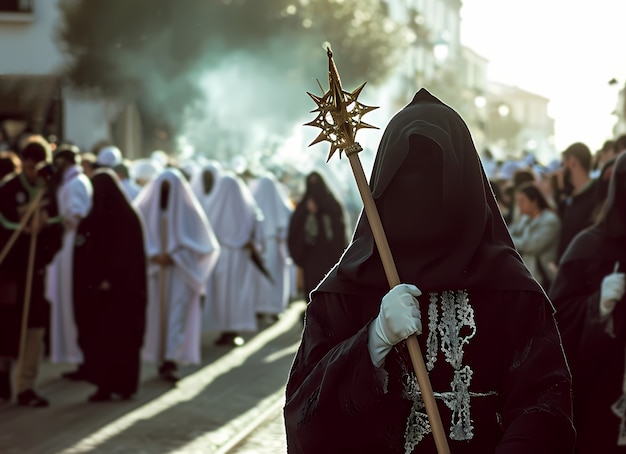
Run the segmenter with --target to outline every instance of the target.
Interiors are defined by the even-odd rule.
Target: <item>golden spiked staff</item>
[[[350,94],[343,90],[338,72],[332,57],[332,52],[328,46],[327,51],[329,62],[329,90],[320,97],[307,93],[319,107],[311,112],[318,112],[317,118],[305,125],[321,128],[321,132],[309,146],[324,141],[331,143],[328,161],[338,149],[340,158],[342,150],[348,156],[364,206],[365,212],[373,234],[390,288],[401,283],[380,218],[358,155],[362,148],[355,140],[355,133],[362,128],[377,128],[362,121],[362,116],[378,107],[365,106],[357,100],[365,84],[365,82]],[[406,342],[430,423],[438,453],[449,454],[450,451],[421,351],[415,335],[411,335]]]

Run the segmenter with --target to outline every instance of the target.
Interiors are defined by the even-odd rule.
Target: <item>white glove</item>
[[[386,356],[394,345],[415,333],[421,334],[422,330],[421,316],[417,297],[421,295],[421,291],[416,286],[409,284],[398,284],[385,295],[382,300],[379,315],[373,320],[368,329],[368,347],[373,364],[377,367],[381,366]]]
[[[615,307],[617,301],[621,299],[625,292],[625,284],[626,282],[624,273],[613,273],[604,277],[601,285],[600,300],[600,313],[601,317],[605,317],[612,313]]]

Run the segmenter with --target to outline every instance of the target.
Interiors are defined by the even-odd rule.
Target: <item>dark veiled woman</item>
[[[288,233],[288,246],[294,262],[302,269],[304,284],[303,290],[307,298],[310,293],[338,261],[347,244],[344,210],[342,205],[335,197],[319,172],[312,172],[307,176],[305,194],[297,205],[291,218]]]
[[[370,185],[402,283],[390,291],[366,216],[361,215],[352,243],[337,265],[313,293],[308,307],[302,342],[290,372],[284,412],[289,453],[436,453],[436,449],[404,340],[411,333],[417,333],[452,453],[571,453],[575,437],[571,421],[571,382],[549,300],[515,251],[487,181],[467,127],[457,113],[423,89],[390,122],[383,135],[373,169]]]
[[[615,162],[609,185],[607,202],[598,224],[581,232],[571,243],[561,260],[559,270],[550,292],[551,297],[557,310],[556,315],[561,332],[566,355],[572,371],[573,385],[574,421],[577,432],[577,453],[626,453],[626,350],[626,302],[624,298],[624,271],[626,267],[626,155],[621,155]]]
[[[115,174],[110,169],[99,169],[92,178],[93,188],[93,207],[89,215],[80,222],[74,252],[74,299],[79,341],[85,357],[86,375],[98,388],[97,392],[89,398],[90,402],[109,400],[115,395],[128,399],[138,391],[140,367],[140,352],[144,336],[146,309],[146,261],[144,245],[144,233],[141,219],[123,191]]]

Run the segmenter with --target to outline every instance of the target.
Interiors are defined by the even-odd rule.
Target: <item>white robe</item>
[[[259,272],[250,259],[250,252],[243,247],[251,240],[257,242],[257,247],[261,246],[258,242],[262,215],[248,187],[240,180],[232,175],[224,173],[220,178],[211,194],[210,203],[205,205],[207,215],[213,224],[222,251],[215,270],[207,286],[207,295],[203,318],[203,331],[254,331],[258,330],[256,316],[256,303],[258,295],[258,278]]]
[[[286,243],[287,234],[290,218],[293,210],[285,191],[277,180],[271,175],[266,175],[252,182],[251,187],[254,197],[264,216],[262,227],[264,244],[263,253],[264,261],[274,281],[272,282],[263,276],[259,276],[259,288],[256,312],[274,315],[278,315],[284,311],[288,303],[291,291],[291,269],[292,261],[289,255]]]
[[[162,242],[165,238],[165,250],[173,259],[174,265],[165,268],[164,272],[159,265],[148,262],[148,294],[147,327],[142,355],[145,360],[156,363],[167,360],[182,364],[199,364],[201,357],[200,347],[201,321],[200,299],[206,282],[213,270],[220,253],[220,248],[211,226],[190,187],[178,170],[168,168],[140,192],[134,203],[143,218],[146,228],[146,251],[149,258],[163,253]],[[160,192],[163,181],[170,182],[170,192],[166,211],[160,210]],[[161,333],[161,314],[162,278],[165,274],[165,315],[167,319],[165,333]],[[165,334],[165,352],[161,352],[161,339]],[[167,233],[163,229],[163,218],[167,219]]]
[[[59,215],[63,218],[65,225],[62,247],[48,268],[46,279],[47,280],[46,291],[47,297],[51,303],[51,361],[58,363],[82,363],[83,356],[77,342],[77,330],[74,317],[73,300],[73,262],[74,240],[79,220],[87,216],[92,206],[93,189],[89,178],[83,174],[80,166],[75,166],[65,171],[62,183],[57,192]]]

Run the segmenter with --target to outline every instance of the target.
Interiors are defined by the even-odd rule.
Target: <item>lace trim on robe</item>
[[[473,427],[470,411],[470,402],[472,397],[482,397],[496,395],[496,392],[480,393],[469,392],[469,388],[473,372],[469,365],[463,365],[464,348],[476,334],[474,311],[470,304],[467,292],[463,290],[454,292],[430,293],[428,313],[428,324],[429,330],[425,361],[427,369],[431,371],[435,365],[439,350],[443,353],[446,362],[454,368],[454,375],[450,385],[451,391],[441,393],[435,392],[434,397],[443,401],[452,411],[449,436],[453,440],[469,440],[473,438]],[[410,454],[417,445],[431,430],[424,404],[414,372],[403,370],[404,389],[403,397],[413,402],[407,421],[405,433],[405,453]],[[441,315],[438,314],[441,307]]]

